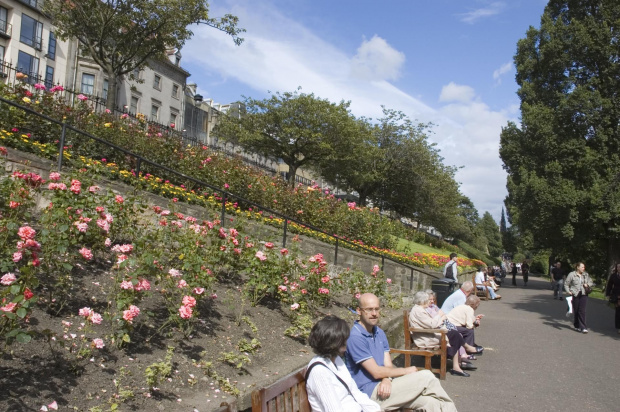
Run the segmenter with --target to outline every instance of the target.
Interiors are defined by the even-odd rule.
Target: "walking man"
[[[512,266],[512,286],[517,286],[516,280],[516,276],[518,272],[518,269],[515,263],[513,261]]]
[[[458,277],[457,254],[455,253],[451,253],[450,255],[450,259],[446,264],[443,269],[443,275],[445,279],[448,279],[452,281],[456,281]]]
[[[550,280],[552,283],[554,295],[554,299],[563,300],[563,295],[564,283],[565,277],[561,268],[561,263],[558,259],[555,264],[555,265],[551,270],[551,278]]]

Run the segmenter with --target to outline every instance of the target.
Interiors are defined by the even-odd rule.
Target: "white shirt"
[[[475,276],[475,280],[476,286],[477,286],[484,283],[485,281],[484,273],[482,271],[478,271]]]
[[[381,410],[378,404],[370,399],[367,395],[359,390],[342,359],[338,355],[334,364],[329,358],[315,356],[308,365],[309,366],[316,362],[324,363],[327,367],[320,365],[314,367],[311,372],[306,383],[306,388],[310,405],[313,412],[378,412]],[[336,376],[337,374],[347,385],[353,396],[350,395],[348,390]]]

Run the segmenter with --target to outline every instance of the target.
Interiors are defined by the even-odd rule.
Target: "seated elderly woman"
[[[480,298],[474,295],[467,296],[466,304],[455,307],[447,316],[448,321],[457,327],[458,332],[462,335],[466,343],[479,349],[481,348],[475,344],[474,328],[480,325],[480,320],[485,315],[475,315],[475,310],[480,306]]]
[[[432,316],[427,310],[430,304],[429,295],[425,292],[419,291],[414,296],[414,305],[409,315],[409,325],[414,328],[421,329],[433,329],[446,328],[444,324],[447,318],[445,314],[440,310],[436,311]],[[451,374],[466,377],[471,376],[462,369],[472,370],[476,368],[471,363],[460,357],[459,353],[459,349],[462,345],[469,352],[477,354],[476,348],[466,344],[461,335],[455,330],[447,330],[448,347],[447,351],[448,358],[452,360],[452,367]],[[440,334],[432,333],[417,332],[412,334],[413,343],[419,348],[428,349],[436,349],[440,344]]]
[[[436,317],[434,316],[442,310],[436,304],[437,300],[436,293],[432,289],[428,289],[424,291],[429,295],[429,304],[426,308],[426,312],[427,311],[431,317]],[[462,345],[459,349],[459,356],[463,359],[472,360],[476,360],[475,355],[469,355]],[[465,369],[471,369],[470,367]]]

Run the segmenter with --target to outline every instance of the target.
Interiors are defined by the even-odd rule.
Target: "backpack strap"
[[[305,376],[305,380],[307,381],[310,373],[313,368],[318,365],[322,365],[323,366],[332,372],[336,377],[344,386],[347,390],[348,392],[353,398],[355,401],[355,398],[352,393],[348,386],[341,377],[340,377],[324,363],[319,361],[317,361],[309,366],[306,371]]]

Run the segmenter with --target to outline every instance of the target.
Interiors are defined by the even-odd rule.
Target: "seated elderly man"
[[[490,281],[487,281],[485,278],[484,267],[479,267],[477,272],[475,276],[475,285],[477,289],[482,290],[488,290],[490,296],[493,300],[497,299],[501,299],[501,295],[496,294],[494,289],[491,285]]]
[[[467,297],[473,292],[474,286],[471,281],[467,281],[462,284],[461,288],[450,295],[444,302],[441,309],[445,314],[449,314],[452,309],[465,303]]]
[[[414,296],[414,305],[409,315],[409,326],[418,329],[437,329],[441,328],[446,329],[446,315],[439,309],[433,316],[427,309],[430,304],[429,295],[425,292],[419,291]],[[477,369],[465,358],[460,357],[459,350],[462,346],[468,352],[478,354],[477,349],[466,343],[458,331],[453,329],[448,329],[446,334],[449,344],[447,352],[448,358],[452,360],[452,365],[451,374],[466,377],[471,376],[462,369],[471,370]],[[434,333],[416,332],[412,334],[413,343],[419,348],[426,349],[436,349],[440,344],[440,334]]]
[[[480,299],[474,295],[468,296],[464,305],[456,306],[447,316],[448,321],[455,325],[458,331],[462,336],[466,343],[476,348],[480,355],[484,349],[475,343],[474,328],[480,325],[480,320],[485,315],[475,315],[474,312],[480,305]]]

